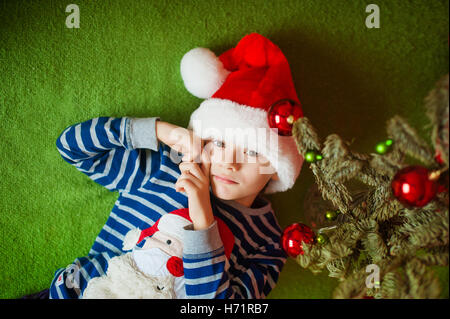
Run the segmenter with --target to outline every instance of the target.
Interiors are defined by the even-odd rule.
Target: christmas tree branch
[[[426,113],[430,121],[429,127],[430,125],[432,127],[431,136],[431,140],[435,149],[437,154],[439,154],[443,162],[448,168],[449,158],[449,107],[448,109],[449,101],[449,76],[448,74],[439,80],[436,86],[429,94],[425,100]]]
[[[297,120],[294,124],[292,130],[292,134],[296,142],[299,153],[304,157],[305,157],[307,150],[315,150],[320,151],[322,148],[318,135],[315,129],[307,117],[302,117]]]
[[[430,248],[426,249],[426,250],[425,254],[417,256],[418,259],[428,266],[448,266],[449,264],[449,246],[447,245],[445,246],[434,247]]]
[[[407,297],[408,287],[408,282],[404,276],[397,270],[388,272],[384,275],[382,285],[380,291],[382,296],[386,298],[397,299],[401,299]]]
[[[297,256],[297,263],[315,273],[327,269],[331,277],[337,278],[341,281],[333,294],[333,298],[361,298],[368,295],[378,298],[437,298],[440,293],[439,283],[429,266],[449,266],[448,167],[449,121],[448,76],[447,74],[424,100],[432,131],[432,142],[435,152],[401,116],[395,116],[387,122],[387,132],[392,141],[387,141],[380,147],[389,146],[388,152],[385,147],[382,154],[363,155],[349,149],[349,143],[345,142],[336,134],[329,135],[322,144],[315,129],[307,118],[300,118],[294,123],[292,132],[299,152],[304,158],[313,153],[316,159],[308,159],[320,195],[328,204],[318,205],[319,195],[314,198],[314,209],[308,209],[315,214],[326,207],[328,224],[333,221],[332,227],[322,227],[318,232],[323,236],[320,243],[303,244],[304,254]],[[380,287],[368,288],[366,266],[376,264],[379,270]],[[407,154],[424,163],[428,169],[411,167],[404,171]],[[345,184],[353,180],[361,181],[367,188],[351,193]],[[329,220],[330,205],[332,212],[338,210],[341,214]],[[425,202],[421,201],[423,196],[430,196]],[[320,224],[325,221],[312,218]],[[398,178],[397,173],[408,182]],[[426,177],[423,172],[429,170]]]
[[[410,296],[409,297],[422,299],[425,298],[438,298],[440,294],[440,287],[439,282],[432,271],[426,268],[425,264],[416,258],[412,258],[405,266],[405,270],[407,277],[409,281],[410,293],[409,291]]]
[[[415,130],[400,116],[396,115],[387,122],[387,132],[391,138],[395,140],[393,147],[393,155],[397,152],[402,152],[420,160],[427,166],[433,166],[435,165],[433,153],[428,146],[419,136]],[[387,156],[389,157],[389,153]]]

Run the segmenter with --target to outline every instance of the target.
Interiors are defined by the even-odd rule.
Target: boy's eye
[[[218,147],[221,148],[225,147],[224,146],[224,143],[221,141],[217,140],[213,140],[213,144]]]
[[[250,150],[246,151],[247,155],[254,157],[255,157],[259,154],[255,151],[253,150]]]

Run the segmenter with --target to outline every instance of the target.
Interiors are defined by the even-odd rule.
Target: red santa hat
[[[292,136],[286,136],[283,125],[290,125],[289,129],[297,118],[303,116],[299,100],[297,96],[287,60],[279,48],[268,39],[256,33],[252,33],[246,36],[234,47],[225,52],[218,57],[210,50],[205,48],[195,48],[186,53],[181,60],[181,73],[185,86],[189,92],[198,97],[205,99],[190,117],[189,128],[203,139],[218,138],[226,139],[227,133],[237,129],[241,134],[246,128],[255,129],[257,137],[253,142],[247,141],[245,147],[250,147],[267,158],[278,174],[279,179],[270,181],[265,192],[272,193],[286,190],[292,187],[300,172],[303,161],[303,157],[298,153],[295,142]],[[286,117],[283,124],[283,103],[293,112]],[[274,108],[280,106],[282,111],[279,115],[273,112]],[[282,130],[277,132],[271,129],[275,126]],[[269,123],[272,119],[276,124]]]

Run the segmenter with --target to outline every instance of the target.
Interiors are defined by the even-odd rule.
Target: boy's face
[[[215,196],[221,199],[228,200],[234,200],[245,206],[250,207],[257,195],[271,179],[278,179],[277,175],[266,158],[252,150],[233,145],[229,145],[219,140],[213,140],[209,142],[209,151],[211,163],[210,172],[210,182],[212,190]]]

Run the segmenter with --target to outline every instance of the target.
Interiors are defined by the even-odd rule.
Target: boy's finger
[[[203,140],[192,132],[191,132],[189,136],[189,138],[187,142],[186,141],[184,147],[184,151],[182,161],[193,162],[199,163],[201,160],[200,161],[200,156],[203,145]]]
[[[188,180],[192,182],[194,186],[199,187],[201,187],[201,179],[197,178],[190,170],[185,170],[179,177],[177,182],[183,180]]]
[[[183,161],[181,162],[190,162],[192,161],[192,157],[191,153],[187,153],[183,154],[183,156],[181,160]]]
[[[196,177],[196,178],[201,179],[203,178],[203,173],[198,164],[191,162],[181,162],[179,165],[180,171],[183,173],[188,172]]]
[[[199,137],[197,135],[193,134],[193,142],[192,161],[196,163],[200,163],[201,161],[201,154],[203,147],[203,140]]]
[[[196,187],[192,180],[186,179],[188,178],[184,178],[178,180],[175,185],[175,190],[178,192],[184,192],[188,194],[189,194],[191,189],[195,187]]]
[[[211,165],[211,159],[208,150],[204,150],[201,155],[202,162],[201,164],[201,168],[203,173],[206,178],[209,178],[210,169]]]

